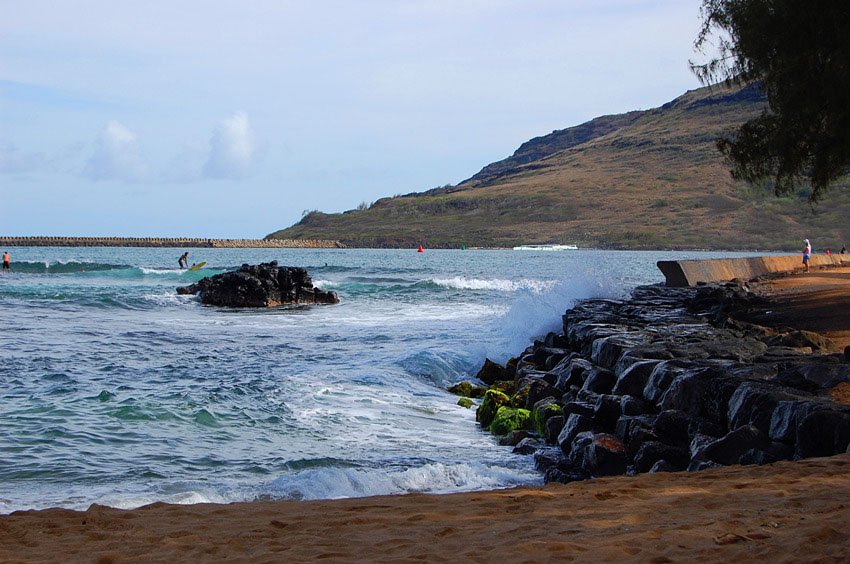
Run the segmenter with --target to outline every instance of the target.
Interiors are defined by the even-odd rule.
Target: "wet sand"
[[[94,506],[84,512],[55,509],[0,515],[0,561],[122,562],[229,561],[271,562],[330,561],[577,561],[622,560],[665,562],[677,560],[726,561],[749,559],[784,561],[847,561],[850,557],[850,454],[767,466],[728,467],[696,473],[650,474],[593,480],[565,485],[446,495],[414,495],[308,502],[269,502],[181,506],[157,504],[129,511]],[[833,339],[839,348],[850,344],[850,267],[792,275],[759,283],[755,291],[776,296],[776,301],[764,318],[771,323],[821,332]]]

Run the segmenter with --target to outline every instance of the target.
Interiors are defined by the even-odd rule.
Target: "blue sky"
[[[468,178],[486,164],[510,155],[525,140],[605,114],[655,107],[699,85],[687,66],[699,25],[700,0],[261,0],[239,2],[180,0],[133,2],[82,0],[71,2],[0,0],[0,234],[257,237],[298,222],[304,210],[343,211],[385,196],[423,190]]]

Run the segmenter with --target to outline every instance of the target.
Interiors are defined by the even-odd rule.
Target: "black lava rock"
[[[233,307],[271,307],[288,304],[310,303],[321,304],[335,304],[340,302],[336,293],[331,291],[323,291],[313,286],[311,278],[305,269],[297,267],[279,266],[276,261],[255,265],[244,264],[238,271],[224,273],[205,278],[194,284],[184,287],[177,288],[178,294],[198,294],[202,303],[210,305]]]

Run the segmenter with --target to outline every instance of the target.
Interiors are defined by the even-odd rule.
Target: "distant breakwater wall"
[[[768,274],[787,272],[802,269],[802,255],[767,256],[721,259],[658,261],[657,265],[664,275],[668,287],[682,287],[693,286],[701,282],[708,283],[729,281],[735,279],[749,280]],[[811,256],[810,267],[850,265],[850,254],[818,254]]]
[[[169,238],[151,237],[139,238],[117,237],[66,237],[33,236],[29,237],[0,237],[0,246],[43,246],[66,247],[138,247],[199,248],[344,248],[343,244],[337,241],[314,239],[214,239],[192,238]]]

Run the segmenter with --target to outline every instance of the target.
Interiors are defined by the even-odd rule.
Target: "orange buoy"
[[[420,244],[417,250],[418,253],[423,253],[424,251],[423,245]]]

